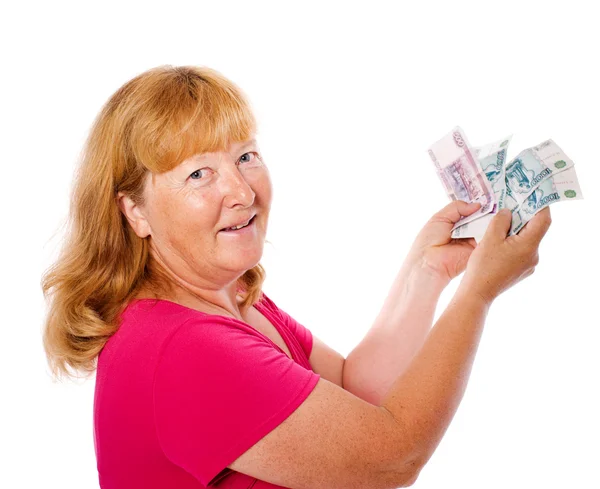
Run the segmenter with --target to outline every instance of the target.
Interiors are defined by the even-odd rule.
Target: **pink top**
[[[120,327],[108,341],[98,357],[94,402],[94,440],[100,486],[104,489],[198,489],[207,487],[264,489],[280,487],[232,470],[226,467],[280,424],[306,399],[321,377],[310,369],[309,359],[313,340],[311,332],[278,307],[264,294],[255,306],[278,330],[293,356],[293,361],[270,339],[246,323],[230,317],[208,314],[165,300],[142,299],[132,301],[122,314]]]

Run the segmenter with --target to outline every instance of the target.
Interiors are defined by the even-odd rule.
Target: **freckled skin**
[[[269,172],[262,160],[257,144],[247,145],[243,142],[232,144],[226,152],[209,153],[190,158],[169,172],[149,176],[145,188],[146,204],[138,210],[144,216],[132,225],[140,237],[150,235],[150,248],[153,255],[179,285],[174,297],[163,297],[195,308],[242,318],[236,299],[236,280],[249,269],[258,264],[262,256],[272,198],[272,186]],[[254,230],[248,236],[234,236],[218,232],[222,229],[255,214]],[[142,290],[138,297],[146,296]]]

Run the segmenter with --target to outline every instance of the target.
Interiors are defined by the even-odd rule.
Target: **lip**
[[[225,229],[222,229],[222,230],[218,232],[221,233],[233,235],[238,235],[245,234],[253,230],[255,226],[255,220],[256,214],[250,218],[249,223],[248,225],[243,228],[240,229],[235,231],[225,231]],[[247,221],[242,221],[240,224],[241,224]]]
[[[231,225],[221,229],[220,231],[224,231],[226,229],[231,227],[238,226],[251,220],[256,216],[256,213],[250,216],[250,217],[238,222],[239,223],[233,224]]]

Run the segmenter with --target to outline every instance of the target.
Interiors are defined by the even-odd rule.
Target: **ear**
[[[122,192],[118,192],[117,199],[118,204],[121,211],[124,214],[132,228],[138,237],[145,238],[151,234],[151,229],[142,208],[135,203],[131,198]]]

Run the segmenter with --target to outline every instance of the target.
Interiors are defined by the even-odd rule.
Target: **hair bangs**
[[[174,83],[165,86],[150,105],[153,120],[151,124],[140,121],[140,138],[136,138],[132,143],[141,163],[151,172],[160,173],[171,170],[185,160],[195,155],[226,150],[231,143],[249,140],[256,135],[256,122],[250,105],[244,95],[238,87],[215,71],[205,68],[200,75],[192,67],[176,78]]]
[[[226,150],[233,143],[249,140],[256,135],[256,123],[247,98],[237,86],[218,72],[207,67],[165,65],[150,69],[128,81],[113,94],[95,119],[83,150],[72,192],[69,219],[71,224],[60,256],[46,271],[42,279],[42,291],[50,303],[44,326],[43,345],[53,374],[70,376],[79,371],[92,373],[96,368],[99,355],[107,342],[120,327],[120,316],[125,306],[143,290],[159,298],[173,286],[172,278],[163,270],[152,254],[149,237],[138,236],[119,207],[119,192],[128,195],[138,205],[143,205],[144,187],[148,174],[168,171],[193,155]],[[266,273],[260,262],[237,279],[237,289],[246,295],[239,308],[249,307],[260,299]]]

